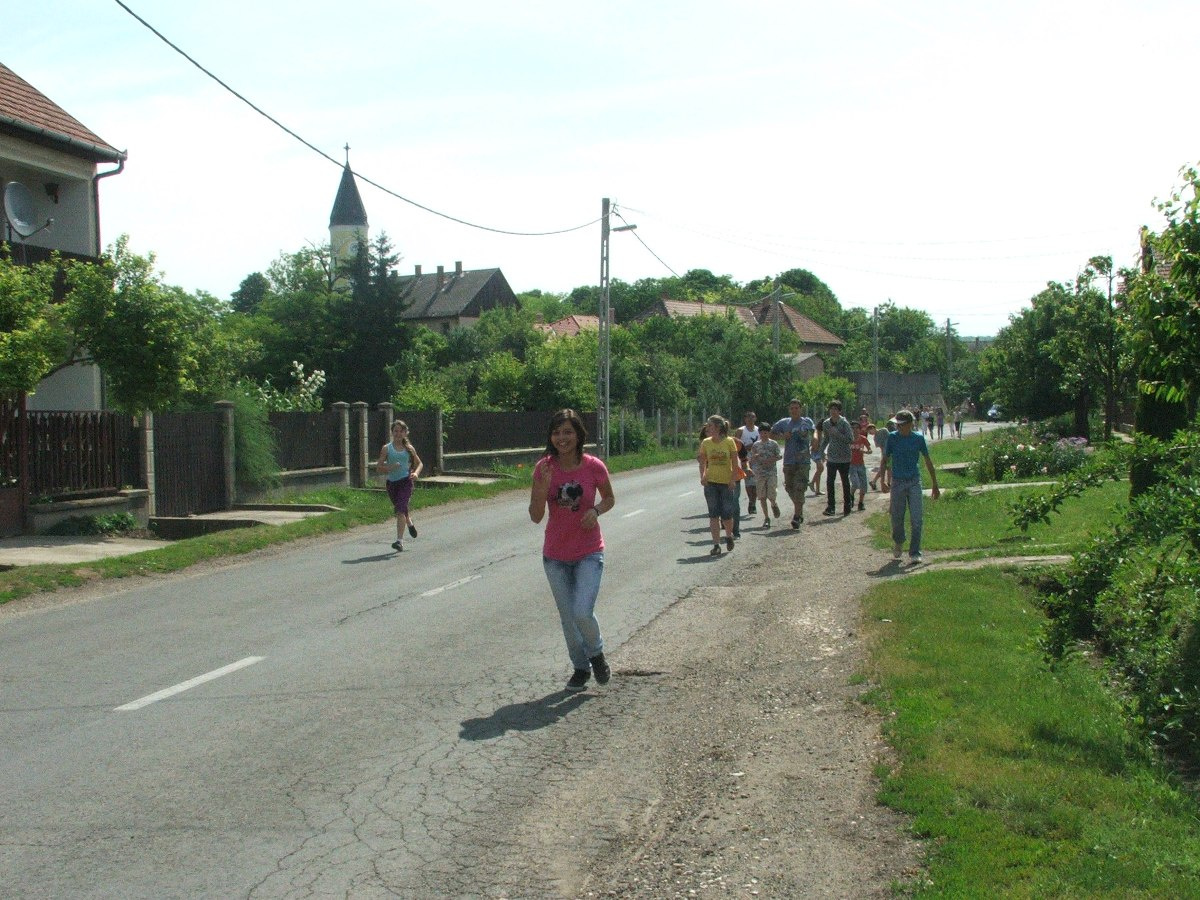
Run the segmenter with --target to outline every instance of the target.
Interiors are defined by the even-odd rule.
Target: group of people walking
[[[820,473],[825,472],[825,516],[838,515],[837,488],[840,483],[841,515],[864,509],[868,488],[893,493],[890,505],[895,558],[902,556],[906,516],[911,527],[910,556],[916,562],[921,560],[922,513],[919,462],[923,457],[930,476],[934,499],[940,493],[925,437],[913,428],[917,416],[907,408],[898,412],[884,431],[873,424],[864,408],[855,424],[844,416],[841,401],[830,402],[826,417],[818,423],[803,413],[803,403],[795,399],[789,403],[789,415],[770,425],[758,425],[756,412],[746,411],[742,425],[731,433],[730,423],[718,414],[707,419],[697,458],[708,513],[712,547],[709,555],[721,556],[723,530],[725,551],[732,551],[740,537],[740,486],[744,483],[748,500],[747,515],[752,517],[761,507],[764,529],[771,526],[771,515],[781,518],[777,497],[778,463],[782,462],[783,488],[792,505],[791,529],[800,529],[808,490],[821,496]],[[881,458],[872,478],[868,476],[866,457],[878,449]],[[814,466],[818,474],[809,477]]]
[[[914,413],[900,409],[882,434],[863,411],[856,425],[844,418],[840,401],[831,402],[820,424],[804,414],[800,400],[791,400],[788,415],[769,425],[760,425],[751,410],[732,434],[729,421],[716,414],[705,422],[697,458],[708,514],[713,557],[722,555],[721,532],[726,551],[732,551],[740,537],[740,485],[745,482],[750,517],[761,509],[764,529],[782,518],[777,496],[778,464],[782,461],[783,487],[792,504],[791,529],[798,529],[804,520],[804,506],[814,459],[825,462],[826,516],[836,515],[835,488],[840,481],[843,517],[863,508],[868,485],[891,494],[893,553],[899,559],[904,546],[906,512],[911,526],[910,556],[914,562],[921,560],[922,488],[918,463],[923,457],[932,482],[932,497],[939,497],[937,480],[924,437],[914,429]],[[534,467],[528,516],[536,524],[548,517],[542,547],[543,567],[557,607],[572,672],[565,690],[583,691],[592,677],[602,686],[612,678],[595,609],[604,566],[604,542],[598,519],[616,505],[611,479],[603,460],[584,452],[588,434],[581,415],[565,408],[550,418],[544,453]],[[402,552],[405,532],[414,539],[418,532],[409,512],[409,497],[423,466],[402,421],[392,425],[392,440],[381,448],[377,469],[386,475],[388,492],[395,511],[397,539],[392,548]],[[865,457],[878,447],[883,455],[873,479],[868,479]]]

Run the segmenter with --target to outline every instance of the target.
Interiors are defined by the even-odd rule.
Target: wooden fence
[[[229,508],[235,498],[231,404],[219,404],[223,409],[153,414],[149,443],[143,444],[141,420],[116,412],[25,412],[18,398],[0,402],[0,534],[17,534],[28,522],[28,501],[81,499],[129,488],[149,489],[154,516],[168,517],[215,512]],[[366,404],[335,404],[330,411],[274,413],[269,418],[277,440],[279,470],[304,478],[365,487],[372,483],[371,470],[380,447],[390,439],[388,429],[392,419],[404,419],[428,474],[434,474],[446,456],[455,455],[442,468],[453,470],[469,456],[485,456],[492,451],[535,451],[544,445],[550,412],[458,412],[444,416],[435,411],[394,411],[388,403],[369,411]],[[664,444],[692,441],[697,420],[690,413],[664,415],[623,414],[612,425],[612,453],[623,452],[627,425]],[[583,413],[584,423],[594,437],[596,413]]]
[[[32,411],[27,413],[28,441],[27,445],[28,489],[31,497],[98,494],[130,487],[140,487],[144,482],[140,467],[137,425],[132,416],[108,411],[94,412],[52,412]]]

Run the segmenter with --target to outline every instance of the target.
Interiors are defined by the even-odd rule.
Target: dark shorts
[[[406,515],[409,511],[409,503],[413,489],[413,480],[411,476],[398,480],[386,480],[386,486],[387,492],[397,515]]]
[[[733,487],[729,484],[721,484],[709,483],[704,486],[704,493],[710,518],[727,519],[732,519],[737,509],[736,495]]]

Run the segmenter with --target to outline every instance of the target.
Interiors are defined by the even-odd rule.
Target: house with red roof
[[[571,337],[576,336],[585,331],[599,332],[599,316],[573,314],[550,323],[539,322],[534,324],[534,329],[542,332],[551,337]]]
[[[0,63],[0,183],[7,197],[20,201],[6,204],[0,241],[7,244],[14,262],[31,264],[48,259],[53,250],[65,257],[95,259],[101,252],[99,193],[101,180],[122,171],[128,154],[113,147],[6,66]],[[98,410],[104,408],[103,381],[95,365],[82,361],[50,376],[27,398],[28,409]],[[18,207],[26,220],[15,224],[13,215]]]

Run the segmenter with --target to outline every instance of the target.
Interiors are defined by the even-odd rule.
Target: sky
[[[385,231],[401,258],[399,271],[500,267],[515,291],[565,292],[600,281],[600,211],[606,196],[635,231],[610,236],[610,277],[629,282],[705,269],[743,283],[803,267],[827,283],[844,308],[896,305],[919,309],[964,337],[993,335],[1050,281],[1072,282],[1091,256],[1111,255],[1119,267],[1136,263],[1139,226],[1162,227],[1155,203],[1181,184],[1179,170],[1200,160],[1200,117],[1193,115],[1194,35],[1200,12],[1195,0],[1088,0],[761,2],[470,2],[209,0],[204,3],[121,1],[177,47],[316,151],[261,115],[154,34],[116,0],[44,0],[35,13],[2,17],[0,60],[110,144],[129,153],[125,172],[101,182],[102,242],[128,233],[133,251],[153,255],[167,282],[227,298],[249,273],[265,270],[280,254],[328,242],[328,220],[347,151],[352,170],[387,190],[359,182],[373,237]]]

